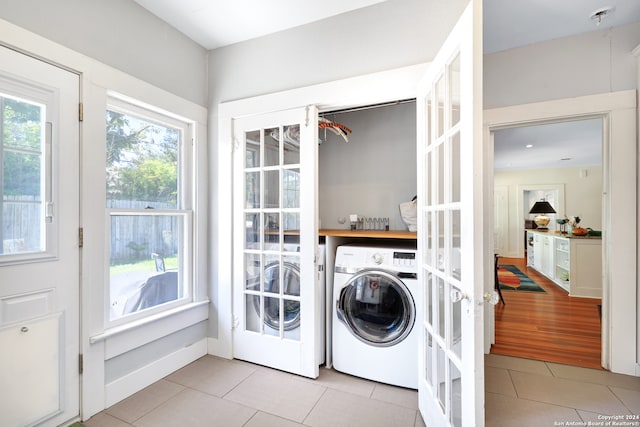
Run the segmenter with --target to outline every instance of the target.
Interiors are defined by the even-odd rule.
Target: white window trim
[[[89,344],[95,344],[101,341],[109,340],[117,337],[121,335],[123,336],[147,325],[162,321],[165,319],[174,318],[208,305],[210,301],[206,299],[201,301],[184,304],[174,308],[162,310],[161,312],[146,316],[126,323],[122,325],[113,327],[106,330],[102,333],[89,337]],[[199,316],[191,318],[193,319],[185,326],[189,326],[205,319]],[[177,330],[181,329],[186,325],[181,325]],[[122,353],[117,353],[111,357],[114,357]],[[137,344],[138,346],[142,343],[138,340]],[[142,341],[145,343],[151,341]]]
[[[52,129],[51,123],[58,124],[59,119],[56,98],[56,93],[34,83],[30,85],[14,81],[10,77],[0,74],[0,91],[8,97],[34,104],[40,104],[45,112],[45,125],[41,132],[45,147],[42,151],[44,170],[42,178],[45,182],[41,198],[43,218],[50,208],[53,221],[44,221],[42,225],[41,237],[44,241],[44,247],[39,251],[0,255],[0,266],[47,261],[58,259],[58,242],[59,236],[58,223],[55,219],[55,213],[58,202],[57,193],[57,184],[56,172],[53,167],[56,154],[54,142],[58,139],[54,134],[57,130],[57,126]]]
[[[105,241],[107,245],[105,255],[105,274],[104,289],[105,293],[104,320],[107,330],[126,330],[129,323],[133,327],[148,323],[145,319],[161,318],[164,312],[172,312],[179,308],[193,303],[196,285],[194,270],[195,264],[193,257],[196,237],[193,226],[194,214],[194,194],[197,183],[193,171],[195,148],[194,121],[115,92],[108,92],[106,110],[112,111],[136,117],[161,126],[168,126],[181,130],[182,139],[178,148],[178,197],[176,209],[155,209],[151,210],[116,208],[107,208],[105,218]],[[177,216],[183,218],[182,228],[183,232],[180,244],[181,269],[178,282],[182,286],[185,293],[182,298],[110,320],[110,289],[109,264],[110,221],[113,216]]]

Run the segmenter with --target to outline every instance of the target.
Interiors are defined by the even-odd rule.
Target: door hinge
[[[83,354],[79,354],[79,374],[83,374]]]
[[[82,248],[84,243],[84,232],[82,227],[80,227],[79,230],[79,247]]]
[[[79,117],[79,121],[82,122],[83,120],[83,103],[79,103],[79,111],[78,109]]]

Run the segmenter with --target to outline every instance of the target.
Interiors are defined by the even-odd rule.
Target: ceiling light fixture
[[[533,147],[533,145],[532,144],[528,144],[524,147],[528,149]]]
[[[594,11],[590,14],[590,19],[594,22],[596,26],[599,26],[604,18],[612,12],[613,12],[614,8],[609,6],[608,6],[600,8]]]

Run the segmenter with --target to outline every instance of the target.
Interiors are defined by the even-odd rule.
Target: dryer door
[[[395,345],[405,339],[413,327],[415,319],[415,304],[412,296],[406,285],[396,275],[380,270],[362,270],[351,278],[341,290],[337,304],[337,311],[338,317],[355,337],[369,345],[383,347]]]
[[[280,292],[280,264],[276,262],[269,265],[265,268],[264,291],[265,295],[273,294],[274,298],[265,298],[264,307],[264,323],[273,330],[280,331],[280,305],[276,299]],[[284,294],[300,296],[300,274],[298,266],[289,262],[284,262],[283,265],[284,270],[282,276],[284,290]],[[282,316],[284,332],[296,329],[300,324],[300,301],[285,301],[283,308],[284,312]],[[253,296],[255,312],[260,314],[260,296]]]

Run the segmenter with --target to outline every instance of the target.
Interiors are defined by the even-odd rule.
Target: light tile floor
[[[418,399],[416,391],[386,385],[354,377],[321,367],[319,379],[312,380],[236,360],[205,356],[86,421],[86,427],[126,427],[199,426],[292,427],[296,426],[365,427],[412,427],[425,425],[417,409]],[[640,415],[640,378],[557,364],[488,354],[485,360],[486,426],[533,427],[579,425],[602,421],[601,415]]]

